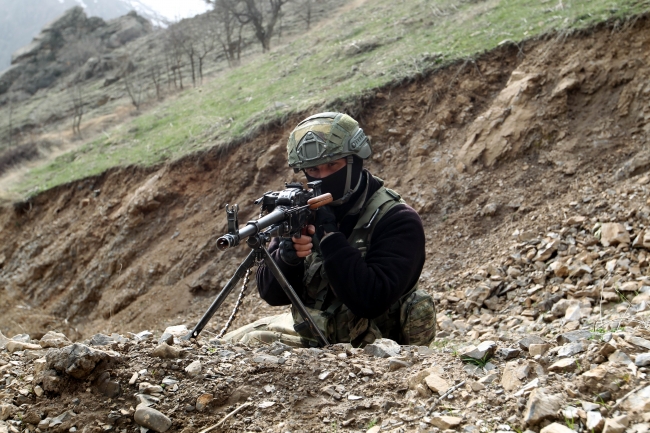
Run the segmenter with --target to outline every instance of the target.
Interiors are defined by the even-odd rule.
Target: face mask
[[[331,193],[334,201],[335,201],[343,197],[346,191],[346,183],[348,167],[347,165],[334,173],[322,179],[313,178],[305,173],[307,180],[309,181],[322,180],[321,189],[321,193]],[[350,188],[355,188],[358,184],[363,164],[355,160],[352,165],[352,172]]]

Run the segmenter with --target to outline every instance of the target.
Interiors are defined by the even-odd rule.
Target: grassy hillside
[[[507,41],[519,41],[556,30],[565,31],[587,27],[601,21],[616,18],[623,20],[650,9],[650,1],[628,0],[436,0],[374,0],[365,2],[360,8],[332,15],[331,19],[313,30],[307,36],[277,48],[270,54],[260,56],[237,68],[224,72],[205,83],[202,87],[184,92],[177,97],[161,103],[154,108],[45,165],[32,169],[14,189],[20,195],[30,195],[62,183],[99,173],[112,166],[135,164],[151,165],[216,145],[220,146],[253,133],[264,125],[295,112],[306,112],[314,109],[339,108],[376,88],[491,49]]]

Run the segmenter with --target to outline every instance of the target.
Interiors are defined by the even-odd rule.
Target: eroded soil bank
[[[650,289],[648,216],[650,105],[650,34],[647,16],[621,24],[603,25],[579,34],[563,34],[502,48],[394,88],[381,90],[354,112],[372,140],[374,155],[368,166],[420,212],[426,228],[428,258],[420,284],[438,299],[439,337],[431,348],[408,348],[388,360],[347,346],[318,351],[221,346],[208,341],[229,316],[234,295],[217,314],[198,343],[175,343],[184,353],[166,361],[152,356],[157,343],[129,334],[149,329],[158,337],[167,325],[193,325],[248,251],[243,247],[218,253],[214,242],[226,229],[224,204],[240,203],[242,221],[258,213],[251,200],[293,178],[285,165],[285,138],[299,118],[294,118],[227,152],[212,151],[155,169],[125,168],[54,189],[0,212],[0,329],[5,335],[26,334],[0,353],[5,386],[0,392],[7,421],[0,429],[69,431],[138,430],[133,421],[139,393],[157,397],[152,406],[172,419],[172,431],[193,431],[213,425],[237,408],[222,429],[233,431],[364,431],[372,427],[386,431],[434,431],[463,428],[467,433],[526,428],[538,431],[553,420],[582,431],[649,431],[647,365],[650,361],[647,322]],[[51,329],[75,341],[99,332],[123,334],[109,339],[95,337],[101,348],[116,350],[117,365],[73,379],[35,345]],[[235,326],[284,309],[265,306],[254,293],[246,298]],[[463,345],[494,340],[494,359]],[[443,388],[457,386],[447,396]]]
[[[587,186],[604,190],[615,184],[614,172],[633,156],[644,158],[649,126],[650,73],[648,18],[642,17],[622,25],[605,25],[581,34],[555,36],[517,46],[510,45],[404,85],[381,91],[355,113],[373,142],[374,156],[368,167],[397,190],[421,213],[428,234],[428,259],[422,282],[430,291],[453,283],[456,271],[483,264],[496,254],[505,254],[503,240],[515,230],[543,230],[567,212],[576,192]],[[301,119],[293,118],[224,154],[212,151],[155,169],[124,168],[48,191],[25,203],[1,209],[0,300],[4,307],[0,328],[6,334],[62,329],[78,337],[96,332],[150,329],[195,319],[246,253],[246,247],[217,253],[214,240],[225,231],[225,203],[240,203],[244,220],[257,212],[251,201],[269,189],[279,189],[294,175],[285,167],[284,144],[289,131]],[[272,311],[254,296],[250,296],[238,324]],[[648,168],[642,161],[631,175]],[[594,212],[594,203],[580,203]]]

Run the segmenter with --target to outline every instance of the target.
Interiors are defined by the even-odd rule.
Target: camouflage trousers
[[[223,336],[223,340],[230,343],[243,343],[252,345],[261,343],[266,344],[278,341],[293,347],[310,347],[309,340],[299,335],[293,328],[294,322],[291,313],[285,313],[279,315],[267,317],[261,319],[230,332]]]

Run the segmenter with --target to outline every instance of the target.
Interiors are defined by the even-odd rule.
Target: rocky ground
[[[437,298],[439,334],[430,347],[399,347],[387,340],[362,349],[340,345],[319,349],[293,349],[277,345],[256,347],[222,345],[215,338],[235,300],[229,299],[196,342],[177,339],[198,319],[246,253],[244,248],[218,253],[213,243],[225,230],[224,203],[249,203],[287,174],[282,147],[296,118],[224,154],[209,152],[151,170],[121,169],[46,192],[27,202],[0,209],[0,302],[4,306],[0,327],[11,340],[3,339],[0,364],[1,431],[136,431],[143,426],[158,431],[351,431],[568,432],[646,432],[650,426],[650,384],[646,376],[650,358],[650,200],[650,155],[647,146],[650,131],[649,38],[647,17],[632,22],[510,46],[400,86],[383,89],[356,111],[374,146],[370,170],[386,178],[422,216],[427,236],[427,262],[420,283]],[[265,307],[256,295],[247,296],[234,327],[283,309]]]
[[[436,292],[439,307],[437,339],[428,347],[401,346],[384,339],[362,349],[340,344],[325,348],[295,349],[278,343],[259,347],[223,344],[207,332],[191,342],[180,339],[189,332],[182,324],[157,333],[98,335],[74,344],[61,333],[49,332],[37,341],[25,334],[1,339],[0,366],[5,379],[0,386],[2,422],[0,431],[137,431],[138,427],[155,431],[374,431],[462,431],[468,433],[533,430],[546,433],[583,432],[647,432],[650,427],[650,383],[647,376],[650,359],[650,279],[649,275],[650,234],[645,225],[650,212],[647,174],[620,182],[619,187],[572,202],[575,210],[594,199],[599,204],[599,217],[588,218],[576,212],[541,235],[528,231],[513,230],[507,256],[498,261],[457,274],[459,283],[456,289]]]

